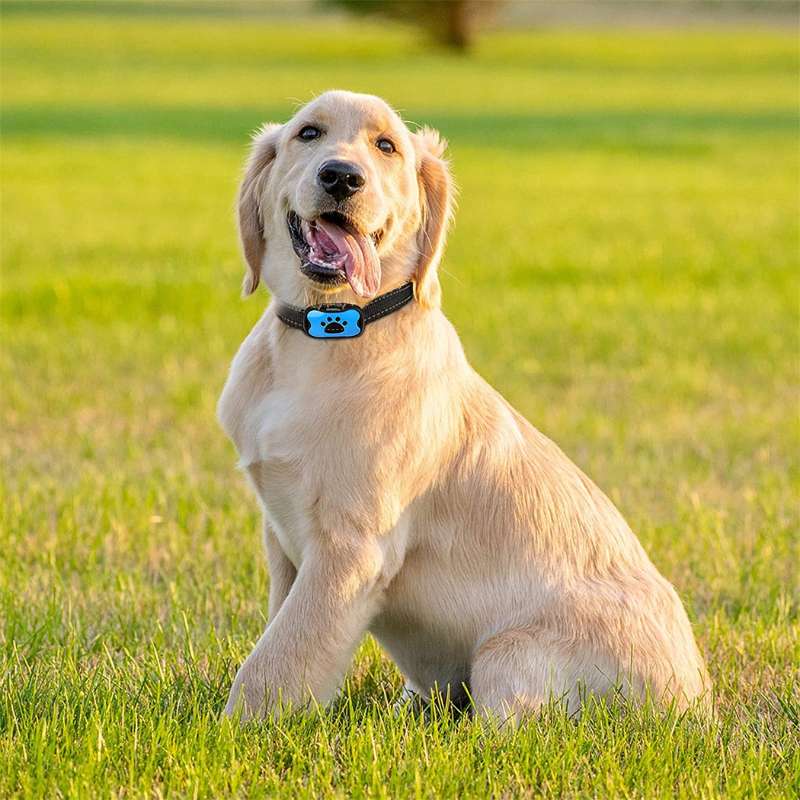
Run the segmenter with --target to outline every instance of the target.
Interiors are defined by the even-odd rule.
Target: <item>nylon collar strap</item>
[[[409,282],[376,298],[363,307],[342,303],[324,304],[302,308],[278,302],[276,312],[278,318],[287,326],[301,330],[314,339],[331,339],[354,338],[360,335],[367,325],[403,307],[413,299],[414,293],[413,284]]]

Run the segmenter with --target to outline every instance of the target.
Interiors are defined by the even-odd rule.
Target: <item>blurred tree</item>
[[[477,28],[490,17],[505,0],[320,0],[323,5],[343,8],[351,12],[364,15],[377,15],[418,24],[429,30],[437,41],[449,47],[463,51],[467,49],[473,41]]]

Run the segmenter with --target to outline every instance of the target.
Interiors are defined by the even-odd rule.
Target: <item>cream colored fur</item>
[[[335,156],[357,161],[367,173],[367,185],[348,210],[365,232],[384,228],[380,248],[384,292],[412,278],[418,299],[351,340],[317,341],[279,322],[272,302],[235,356],[217,411],[263,506],[265,540],[271,581],[268,626],[236,676],[226,712],[258,717],[283,705],[331,700],[361,638],[371,630],[401,669],[410,690],[423,694],[467,684],[479,714],[516,720],[556,696],[578,711],[586,693],[675,701],[680,708],[707,694],[710,684],[687,617],[675,590],[658,572],[613,504],[553,443],[535,429],[469,367],[456,332],[440,310],[437,272],[450,215],[452,190],[442,142],[434,131],[410,132],[382,99],[331,91],[314,100],[285,125],[268,125],[256,137],[240,191],[239,223],[248,272],[244,289],[251,292],[262,278],[275,298],[301,306],[319,300],[358,302],[349,290],[326,291],[301,275],[286,227],[287,210],[313,219],[324,201],[314,178],[322,160]],[[309,144],[295,138],[301,126],[312,123],[326,130],[321,140]],[[389,157],[375,147],[376,136],[390,136],[398,151]]]

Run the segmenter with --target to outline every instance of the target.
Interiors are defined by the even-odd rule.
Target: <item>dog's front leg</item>
[[[236,676],[226,708],[229,715],[240,709],[242,719],[263,716],[287,705],[302,705],[312,700],[324,704],[332,697],[360,640],[377,608],[380,593],[377,585],[383,565],[382,551],[376,542],[356,541],[322,535],[305,556],[286,599]]]
[[[274,620],[290,591],[297,574],[295,567],[284,552],[269,522],[264,520],[264,542],[267,558],[270,582],[269,587],[268,614],[268,624]]]

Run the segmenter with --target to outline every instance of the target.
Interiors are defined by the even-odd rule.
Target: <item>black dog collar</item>
[[[303,331],[313,339],[327,339],[352,338],[360,335],[367,324],[375,321],[399,309],[411,301],[414,295],[413,284],[409,282],[376,298],[363,307],[345,303],[323,304],[303,309],[286,303],[278,303],[276,312],[279,319],[286,325]]]

